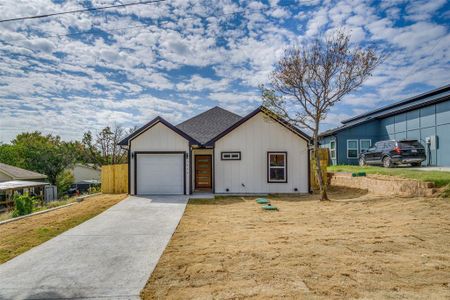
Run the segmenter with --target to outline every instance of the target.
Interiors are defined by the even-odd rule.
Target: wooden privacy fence
[[[329,163],[329,153],[328,148],[320,148],[319,151],[320,162],[322,173],[324,175],[322,175],[325,180],[325,182],[328,182],[327,177],[327,167]],[[310,165],[310,171],[311,185],[313,189],[319,189],[315,168],[315,163],[314,152],[312,149],[310,157],[311,158]]]
[[[115,165],[108,165],[102,166],[101,171],[101,188],[103,193],[110,193],[114,194],[123,193],[128,193],[128,164],[117,164]]]

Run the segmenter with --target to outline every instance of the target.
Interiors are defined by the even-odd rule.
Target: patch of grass
[[[450,198],[450,184],[446,186],[441,193],[441,197],[446,198]]]
[[[3,213],[0,213],[0,222],[8,219],[12,218],[13,212],[11,211],[7,211]]]
[[[56,236],[69,229],[78,225],[99,214],[108,208],[127,197],[123,194],[117,195],[101,195],[95,196],[75,205],[63,208],[46,213],[29,217],[6,224],[0,225],[0,264],[5,262],[22,253]]]
[[[335,166],[329,166],[327,171],[334,172],[365,172],[368,174],[376,174],[392,176],[396,176],[409,179],[413,179],[421,181],[430,182],[434,183],[436,187],[442,187],[450,184],[450,172],[438,171],[428,171],[414,170],[406,168],[386,168],[374,166],[367,166],[363,167],[352,165],[337,165]]]
[[[43,206],[39,204],[33,207],[33,209],[32,213],[38,212],[44,210],[61,206],[75,202],[76,202],[77,198],[78,197],[72,197],[62,200],[52,201],[44,204]],[[12,210],[0,214],[0,222],[6,220],[13,218],[13,212]]]

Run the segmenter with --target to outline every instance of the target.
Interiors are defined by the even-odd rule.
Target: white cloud
[[[125,9],[108,10],[97,14],[72,14],[49,18],[0,24],[0,141],[7,141],[20,131],[40,129],[59,134],[66,138],[75,138],[88,128],[97,128],[115,122],[133,125],[142,123],[159,114],[173,122],[178,122],[213,105],[218,104],[242,114],[256,107],[261,101],[257,86],[267,82],[274,65],[289,45],[302,45],[309,39],[339,28],[351,31],[353,44],[376,44],[379,48],[388,50],[391,55],[357,93],[345,97],[342,104],[336,106],[326,119],[329,124],[336,123],[358,111],[372,108],[386,102],[402,99],[412,91],[409,87],[417,85],[435,87],[448,83],[450,38],[446,24],[438,19],[443,16],[444,0],[408,2],[400,9],[397,1],[383,1],[377,4],[350,0],[340,1],[299,1],[294,5],[285,6],[279,1],[265,2],[253,0],[239,2],[228,0],[175,0],[153,5],[132,6]],[[67,1],[59,4],[49,0],[24,1],[18,0],[2,3],[2,18],[44,13],[83,8],[81,2]],[[113,0],[94,0],[94,7],[118,3]],[[107,34],[69,34],[93,29]]]
[[[215,80],[197,75],[193,75],[190,79],[179,83],[176,86],[177,89],[181,91],[199,91],[210,90],[219,91],[226,90],[229,84],[229,80],[225,78],[220,80]]]

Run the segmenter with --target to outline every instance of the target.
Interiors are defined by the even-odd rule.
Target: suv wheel
[[[359,166],[363,167],[364,166],[366,165],[365,159],[362,157],[359,159]]]
[[[393,166],[391,158],[389,156],[385,156],[387,157],[384,157],[382,163],[383,161],[383,165],[385,168],[389,168]]]

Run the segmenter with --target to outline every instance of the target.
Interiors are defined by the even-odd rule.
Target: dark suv
[[[421,143],[416,140],[403,140],[399,141],[391,140],[386,141],[379,141],[371,148],[360,154],[359,161],[359,166],[372,165],[382,165],[388,168],[398,164],[410,164],[413,166],[420,166],[423,161],[426,160],[425,148]]]

